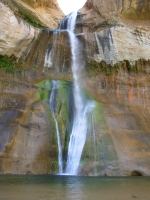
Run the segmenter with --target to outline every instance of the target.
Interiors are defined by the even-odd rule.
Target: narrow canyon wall
[[[150,114],[149,89],[150,91],[149,79],[150,63],[149,59],[150,47],[149,8],[149,1],[130,1],[126,0],[122,1],[104,1],[88,0],[78,17],[75,33],[82,44],[82,50],[86,58],[86,73],[87,77],[86,82],[87,85],[85,93],[89,101],[93,101],[96,105],[94,113],[91,119],[89,119],[89,126],[86,143],[83,152],[80,165],[80,174],[85,175],[103,175],[107,176],[134,175],[150,175],[150,149],[149,145],[150,137],[150,127],[149,122]],[[28,25],[18,18],[14,16],[12,11],[7,7],[0,3],[3,12],[7,13],[7,15],[2,15],[2,27],[1,55],[6,55],[10,56],[14,54],[17,57],[23,56],[18,62],[17,66],[22,68],[16,68],[14,73],[6,73],[5,68],[0,68],[0,89],[1,93],[0,106],[0,173],[25,174],[36,174],[57,173],[58,167],[58,163],[57,159],[58,151],[56,138],[55,123],[50,112],[49,103],[49,99],[51,91],[51,80],[62,80],[62,85],[61,89],[57,91],[58,96],[57,101],[57,117],[62,133],[61,138],[63,145],[65,159],[68,139],[66,127],[66,122],[70,116],[67,112],[73,112],[71,103],[68,111],[67,102],[72,102],[72,82],[70,42],[69,43],[67,31],[59,32],[58,30],[42,29],[40,31]],[[47,5],[46,1],[42,2],[35,1],[35,7]],[[9,34],[13,25],[15,27],[14,34]],[[33,7],[30,1],[24,1],[28,6]]]

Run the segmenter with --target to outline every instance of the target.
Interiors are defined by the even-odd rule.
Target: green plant
[[[5,67],[8,63],[8,59],[6,57],[2,57],[1,55],[0,62],[0,68]]]
[[[21,12],[17,13],[19,14],[19,16],[23,19],[29,24],[37,28],[44,28],[44,27],[31,19],[30,17],[25,14]]]
[[[5,71],[8,73],[14,73],[15,71],[15,67],[14,69],[15,62],[10,58],[6,56],[0,55],[0,68],[5,68]]]
[[[131,69],[131,65],[129,61],[127,60],[125,60],[127,69],[130,70]]]
[[[105,75],[110,75],[111,73],[111,71],[107,71],[107,74]]]
[[[13,66],[9,65],[7,65],[5,71],[8,73],[14,73],[15,72],[15,68]]]
[[[36,69],[37,67],[37,65],[34,65],[33,68]]]
[[[99,71],[103,72],[107,69],[105,67],[101,67],[101,70]]]
[[[111,64],[106,64],[106,62],[104,61],[102,61],[99,63],[95,61],[92,61],[88,63],[87,69],[87,73],[89,76],[90,77],[94,77],[102,73],[106,75],[107,76],[115,74],[118,74],[120,71],[120,69],[126,70],[130,73],[135,73],[137,74],[140,67],[144,65],[145,66],[147,62],[143,60],[140,60],[135,63],[135,65],[131,65],[130,61],[129,60],[125,60],[123,61],[122,61],[113,65]]]
[[[21,66],[18,70],[19,73],[22,73],[23,69]]]

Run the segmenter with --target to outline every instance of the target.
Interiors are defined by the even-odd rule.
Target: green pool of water
[[[135,199],[140,200],[150,200],[150,178],[148,177],[104,177],[80,177],[64,176],[34,175],[17,176],[11,175],[0,175],[0,200],[131,200]]]

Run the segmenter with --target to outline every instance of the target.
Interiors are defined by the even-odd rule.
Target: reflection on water
[[[81,179],[80,179],[76,177],[72,178],[68,178],[67,180],[66,187],[67,188],[66,199],[74,200],[78,200],[83,199],[84,196],[83,191],[84,191],[83,186]]]
[[[47,175],[37,176],[20,176],[0,175],[0,200],[131,200],[135,199],[140,200],[150,200],[150,190],[149,192],[150,185],[150,177],[128,177],[120,178],[98,177],[82,177],[60,176],[51,176]]]

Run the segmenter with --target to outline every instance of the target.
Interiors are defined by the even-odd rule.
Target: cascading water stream
[[[55,123],[56,131],[57,135],[58,151],[58,160],[59,170],[59,174],[62,174],[63,170],[62,164],[63,166],[62,157],[62,149],[61,145],[60,134],[58,125],[55,115],[55,109],[56,105],[55,107],[56,101],[56,91],[58,86],[57,85],[57,81],[54,81],[53,79],[52,84],[52,91],[50,97],[49,103],[50,105],[50,109],[52,113]]]
[[[52,112],[55,123],[57,135],[58,151],[59,174],[76,175],[78,174],[78,171],[82,153],[86,139],[87,132],[88,128],[88,113],[92,111],[91,110],[93,107],[93,103],[90,102],[92,101],[87,100],[83,91],[85,83],[84,70],[85,62],[80,42],[74,33],[74,30],[78,11],[75,11],[66,17],[60,25],[59,30],[59,34],[61,34],[61,31],[67,31],[69,38],[72,57],[72,65],[71,63],[73,78],[73,94],[74,108],[72,128],[69,141],[68,152],[67,157],[66,168],[63,173],[63,157],[60,135],[58,124],[56,118],[55,110],[56,104],[56,97],[57,93],[58,85],[57,81],[52,81],[52,91],[51,93],[49,102],[51,111]],[[45,63],[48,63],[48,67],[49,65],[50,53],[51,52],[47,51],[48,54],[46,54]]]
[[[74,33],[74,29],[77,15],[77,11],[76,11],[72,13],[71,14],[68,19],[67,30],[69,35],[71,48],[72,58],[72,71],[73,75],[74,87],[73,91],[75,107],[73,125],[69,143],[68,154],[66,168],[65,172],[66,174],[75,175],[77,174],[83,148],[86,140],[87,126],[87,117],[88,107],[86,103],[86,98],[85,98],[81,89],[81,85],[83,85],[83,79],[84,59],[82,56],[81,47],[79,42]]]

